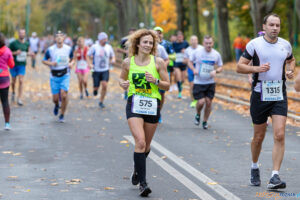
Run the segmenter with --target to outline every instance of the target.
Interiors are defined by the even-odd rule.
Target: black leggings
[[[4,116],[5,120],[5,122],[9,122],[10,116],[10,110],[9,103],[8,99],[9,87],[1,89],[0,90],[0,95],[3,111]]]

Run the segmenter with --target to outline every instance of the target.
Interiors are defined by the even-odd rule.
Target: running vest
[[[155,61],[155,59],[153,55],[151,55],[150,63],[148,65],[144,66],[137,66],[134,60],[135,56],[132,56],[130,62],[130,66],[129,70],[128,79],[130,82],[129,88],[128,97],[132,96],[133,94],[154,98],[161,100],[161,95],[160,95],[158,86],[152,83],[146,81],[145,73],[146,71],[152,74],[156,79],[160,79],[160,76],[156,68]]]
[[[258,73],[253,73],[253,81],[252,86],[253,90],[260,93],[262,85],[261,82],[264,81],[272,81],[283,80],[283,92],[286,88],[285,83],[286,80],[285,75],[285,64],[286,60],[293,59],[292,48],[289,42],[279,37],[277,43],[270,43],[265,40],[263,36],[251,40],[247,45],[246,48],[242,56],[249,60],[253,60],[253,66],[260,66],[261,64],[270,63],[270,70],[266,72]]]

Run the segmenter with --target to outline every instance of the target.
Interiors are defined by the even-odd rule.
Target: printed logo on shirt
[[[150,83],[146,81],[145,73],[133,73],[132,76],[133,83],[135,86],[136,95],[137,94],[151,94],[152,92],[151,93],[151,88]]]

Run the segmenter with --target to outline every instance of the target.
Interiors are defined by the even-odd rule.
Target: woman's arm
[[[121,67],[122,69],[120,76],[119,83],[120,87],[121,87],[125,90],[127,90],[129,86],[128,73],[129,73],[130,59],[128,58],[126,58],[122,63]]]

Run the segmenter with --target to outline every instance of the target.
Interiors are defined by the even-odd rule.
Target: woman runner
[[[169,90],[170,85],[167,70],[165,63],[161,58],[155,57],[157,49],[157,37],[155,32],[150,30],[142,29],[135,32],[129,39],[129,57],[124,60],[122,64],[122,70],[119,85],[125,90],[129,89],[128,92],[128,98],[126,108],[126,113],[129,127],[133,136],[135,141],[134,158],[134,170],[131,179],[133,185],[137,185],[139,182],[140,195],[146,197],[151,191],[146,182],[146,159],[150,151],[150,144],[158,124],[160,113],[160,104],[161,96],[158,89]]]
[[[5,130],[9,130],[11,129],[10,124],[10,109],[9,104],[8,97],[10,82],[8,67],[13,68],[15,64],[14,61],[11,50],[5,46],[5,39],[4,35],[0,32],[0,95],[5,121]]]
[[[89,47],[85,46],[85,41],[83,37],[79,37],[77,43],[78,46],[75,51],[75,55],[76,69],[75,71],[77,75],[79,85],[80,95],[80,99],[83,99],[83,88],[84,90],[87,98],[89,95],[87,88],[87,82],[89,71],[89,67],[86,58],[88,50],[88,48]]]

